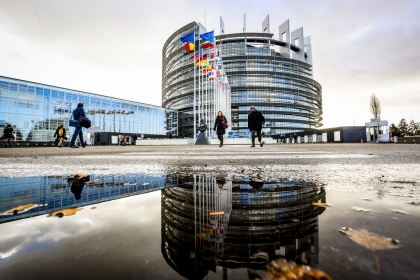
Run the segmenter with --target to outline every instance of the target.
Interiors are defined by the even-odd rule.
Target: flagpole
[[[194,125],[193,126],[194,131],[193,132],[193,140],[195,145],[196,139],[196,74],[195,57],[195,45],[194,47],[194,51],[193,66],[194,72],[193,70],[194,80],[194,88],[193,105]],[[195,31],[194,33],[194,44],[195,42]]]

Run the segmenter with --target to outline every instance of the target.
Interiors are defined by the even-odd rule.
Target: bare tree
[[[374,93],[373,95],[372,93],[370,100],[370,110],[374,117],[375,118],[380,118],[381,110],[381,106],[379,100]]]

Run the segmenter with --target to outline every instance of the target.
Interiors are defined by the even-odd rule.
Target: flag
[[[211,43],[206,43],[202,45],[201,48],[204,48],[202,49],[207,48],[214,48],[217,46],[215,44]]]
[[[218,57],[214,59],[213,64],[214,65],[214,69],[221,70],[222,68],[222,59]]]
[[[201,66],[207,63],[207,56],[204,56],[195,62],[196,66],[202,65]]]
[[[194,49],[194,44],[192,43],[186,43],[184,47],[187,52],[193,51]]]
[[[211,57],[212,59],[219,56],[219,50],[214,51],[216,52],[211,53]]]
[[[202,69],[203,74],[204,73],[207,73],[212,70],[212,64],[208,64],[207,66]]]
[[[214,37],[214,31],[210,31],[212,32],[203,33],[205,34],[200,34],[200,38],[206,41],[213,42],[215,42]]]
[[[181,42],[186,43],[190,43],[194,44],[194,33],[190,33],[190,34],[184,36],[180,38]]]
[[[207,74],[208,81],[209,80],[214,80],[215,78],[214,72],[213,71],[209,71]]]
[[[203,55],[203,53],[201,49],[200,48],[199,52],[198,52],[194,55],[190,56],[190,59],[197,58],[201,58]]]

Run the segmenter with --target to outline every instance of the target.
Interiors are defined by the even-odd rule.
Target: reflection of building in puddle
[[[325,191],[310,183],[296,182],[227,181],[224,187],[220,189],[215,177],[198,176],[187,179],[179,179],[178,187],[162,190],[162,253],[168,264],[184,277],[191,278],[201,278],[207,274],[209,270],[216,271],[216,266],[223,267],[223,271],[227,274],[227,269],[240,268],[248,268],[249,273],[260,270],[272,259],[282,257],[306,264],[316,265],[319,247],[318,242],[318,216],[326,209],[314,206],[311,202],[320,201],[325,202]],[[221,212],[213,218],[212,212]]]
[[[54,211],[67,208],[84,206],[111,200],[159,190],[163,189],[165,186],[170,187],[172,179],[164,174],[148,174],[139,173],[135,174],[101,175],[95,175],[87,176],[80,180],[76,180],[73,178],[53,176],[26,177],[16,178],[0,178],[0,223],[31,217],[43,214],[49,214]],[[31,208],[27,208],[19,207],[19,211],[14,211],[5,213],[17,206],[25,206],[27,205],[37,205]],[[25,210],[20,211],[20,208]]]

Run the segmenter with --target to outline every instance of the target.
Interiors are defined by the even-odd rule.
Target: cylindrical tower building
[[[320,84],[313,79],[312,52],[310,37],[303,37],[303,28],[290,32],[288,21],[279,26],[279,32],[278,37],[271,33],[268,18],[264,21],[266,25],[261,32],[247,32],[224,34],[224,26],[220,31],[222,35],[216,36],[216,43],[222,58],[231,89],[231,104],[232,132],[236,132],[240,138],[247,135],[247,118],[251,104],[264,115],[266,120],[264,131],[269,135],[297,132],[322,126],[322,89]],[[178,30],[168,38],[163,48],[162,56],[162,107],[179,109],[179,131],[182,136],[192,136],[193,128],[193,99],[194,83],[193,60],[189,58],[190,54],[185,52],[179,38],[192,32],[199,33],[202,26],[198,23],[192,22]]]

